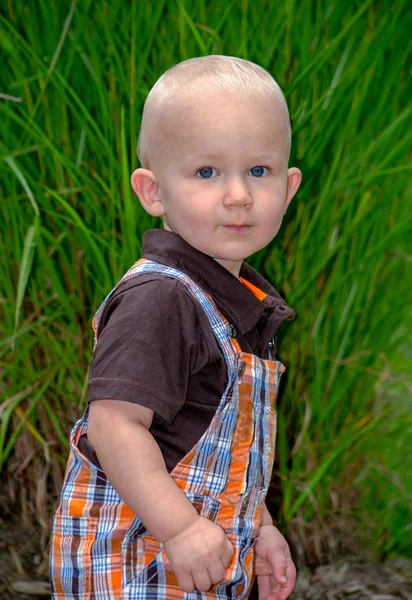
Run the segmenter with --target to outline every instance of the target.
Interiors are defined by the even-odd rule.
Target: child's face
[[[301,175],[298,169],[288,169],[289,150],[285,115],[282,108],[273,101],[238,103],[228,100],[216,99],[173,110],[167,124],[162,124],[164,138],[153,171],[138,169],[132,176],[132,184],[147,211],[158,216],[163,215],[165,229],[175,232],[196,249],[210,255],[237,277],[243,260],[269,244],[276,235],[288,206],[300,183]],[[145,193],[150,199],[150,209],[142,197]],[[146,183],[139,181],[139,177],[146,177]]]

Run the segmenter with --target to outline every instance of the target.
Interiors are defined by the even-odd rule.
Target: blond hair
[[[250,61],[236,57],[219,55],[211,55],[185,60],[171,67],[159,78],[151,89],[145,101],[137,146],[137,152],[141,165],[145,168],[152,168],[155,150],[153,147],[154,129],[159,129],[159,125],[168,113],[168,108],[175,106],[180,100],[189,101],[194,101],[200,96],[229,96],[240,101],[246,99],[250,100],[264,98],[277,101],[277,105],[285,113],[289,150],[291,142],[291,131],[288,107],[282,91],[275,79],[262,67]]]

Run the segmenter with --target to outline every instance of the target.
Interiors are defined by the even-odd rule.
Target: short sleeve
[[[195,368],[199,330],[197,310],[194,300],[180,281],[164,276],[142,275],[118,289],[105,307],[100,320],[99,333],[90,368],[88,387],[88,402],[104,399],[113,399],[136,403],[154,410],[156,421],[166,425],[171,424],[186,400],[189,379]]]

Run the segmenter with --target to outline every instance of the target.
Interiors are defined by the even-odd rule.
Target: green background
[[[87,374],[93,343],[91,317],[115,282],[140,255],[143,231],[160,224],[143,212],[130,186],[130,172],[137,167],[136,144],[141,112],[148,91],[165,69],[186,58],[210,54],[224,54],[249,59],[268,69],[284,90],[290,109],[293,131],[292,165],[303,171],[303,182],[272,245],[248,260],[274,284],[297,314],[295,321],[283,323],[277,338],[278,357],[286,366],[279,399],[276,462],[270,498],[272,514],[292,545],[297,561],[322,564],[345,552],[363,549],[375,556],[412,555],[412,539],[411,294],[412,223],[409,181],[411,90],[409,75],[412,24],[407,1],[228,1],[138,2],[1,0],[0,125],[1,129],[0,308],[0,456],[4,502],[11,502],[25,523],[33,522],[42,528],[45,545],[68,454],[68,433],[85,406]]]

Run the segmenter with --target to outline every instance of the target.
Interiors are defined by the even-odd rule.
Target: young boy
[[[243,260],[272,242],[302,178],[298,168],[288,168],[291,139],[289,113],[282,92],[271,76],[260,66],[238,58],[213,55],[181,62],[167,71],[152,88],[145,103],[139,140],[139,156],[142,166],[132,174],[131,183],[144,209],[151,215],[163,218],[164,230],[151,230],[144,234],[142,256],[108,295],[94,317],[95,346],[88,387],[88,409],[72,430],[70,455],[59,507],[54,519],[51,549],[51,576],[54,599],[248,598],[256,574],[260,600],[284,600],[292,591],[297,574],[285,539],[275,527],[264,503],[272,471],[276,424],[275,403],[280,377],[285,367],[273,358],[273,338],[283,319],[293,317],[293,311],[269,283]]]

